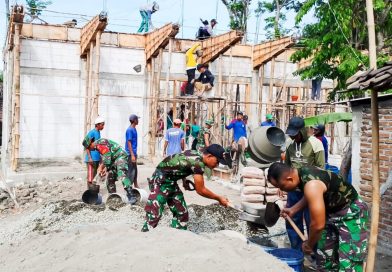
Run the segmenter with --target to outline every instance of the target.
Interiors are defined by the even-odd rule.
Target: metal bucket
[[[265,164],[275,162],[279,160],[282,152],[281,149],[285,143],[286,139],[285,133],[280,129],[276,127],[258,127],[253,130],[249,137],[249,148],[248,148],[251,158],[255,161],[261,164]]]
[[[96,191],[91,190],[87,190],[83,193],[82,198],[82,200],[84,203],[94,205],[98,205],[102,204],[102,195]]]
[[[133,190],[132,188],[133,195],[134,193],[137,199],[136,205],[137,204],[143,204],[147,203],[148,197],[149,197],[149,193],[145,190],[138,188],[134,188]]]

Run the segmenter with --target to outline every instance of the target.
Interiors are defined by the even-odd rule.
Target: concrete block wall
[[[360,166],[361,176],[360,193],[365,201],[371,204],[372,184],[372,150],[371,145],[372,127],[370,105],[363,105],[363,115],[361,128],[360,147],[360,155],[361,159]],[[392,169],[392,99],[379,103],[380,137],[380,182],[383,187]],[[392,188],[385,187],[388,188],[381,197],[381,203],[379,233],[379,250],[388,254],[392,254],[392,216],[391,212],[392,202]],[[356,152],[353,148],[353,153]]]

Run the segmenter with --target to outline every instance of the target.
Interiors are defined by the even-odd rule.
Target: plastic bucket
[[[300,272],[304,271],[303,270],[303,266],[304,256],[302,252],[298,250],[286,248],[279,248],[271,251],[269,253],[284,262],[295,271]]]
[[[102,204],[102,195],[95,191],[90,190],[86,190],[83,194],[82,197],[82,201],[87,204],[95,205],[99,205]]]
[[[149,197],[149,193],[146,191],[142,189],[138,188],[136,188],[132,189],[132,191],[135,195],[137,199],[137,204],[143,204],[147,203],[148,197]]]
[[[327,164],[326,166],[326,170],[330,171],[336,174],[339,174],[339,168],[336,166],[331,165]]]
[[[250,156],[253,160],[261,164],[266,164],[278,161],[281,157],[281,147],[286,143],[286,137],[284,132],[280,129],[276,127],[258,127],[253,130],[249,137],[249,148],[248,148]]]

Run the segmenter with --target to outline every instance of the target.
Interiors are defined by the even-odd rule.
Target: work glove
[[[129,188],[125,188],[125,190],[127,193],[128,202],[132,205],[136,204],[137,200],[137,199],[136,195],[132,192],[132,188],[130,186]]]

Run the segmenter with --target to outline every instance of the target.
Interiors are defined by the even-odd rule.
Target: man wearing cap
[[[139,117],[135,114],[131,114],[129,118],[130,124],[126,131],[125,138],[125,151],[127,152],[128,156],[128,178],[133,182],[134,186],[134,187],[139,188],[137,181],[137,176],[138,172],[137,167],[137,146],[138,136],[136,128],[137,124],[138,126],[138,121]]]
[[[272,127],[276,127],[276,123],[272,121],[273,119],[273,115],[271,114],[267,114],[266,117],[266,121],[263,121],[261,124],[261,126]]]
[[[195,189],[198,194],[204,197],[217,200],[222,205],[227,207],[229,202],[226,197],[217,195],[205,187],[203,175],[206,168],[213,169],[220,163],[231,167],[231,159],[222,146],[216,144],[212,144],[204,150],[202,154],[196,151],[188,150],[182,153],[167,157],[157,166],[155,171],[149,180],[150,194],[145,208],[146,214],[146,221],[141,231],[148,231],[149,227],[156,227],[163,213],[165,204],[168,204],[173,216],[171,227],[179,229],[186,229],[189,216],[184,196],[177,183],[178,180],[183,180],[188,176],[193,175]]]
[[[228,130],[233,129],[234,133],[233,134],[234,142],[238,142],[238,140],[242,137],[247,137],[246,129],[246,125],[243,120],[243,116],[244,116],[242,112],[238,112],[237,115],[237,119],[233,120],[230,124],[225,126],[226,129]]]
[[[169,129],[166,131],[164,147],[163,153],[163,157],[164,157],[180,153],[184,150],[185,146],[185,132],[180,128],[181,124],[182,123],[180,119],[175,119],[173,122],[174,127]]]
[[[97,174],[97,170],[99,166],[101,159],[99,152],[95,151],[91,151],[87,149],[86,154],[85,161],[87,165],[87,186],[89,189],[92,185],[92,182],[94,178]],[[87,135],[91,138],[99,139],[101,138],[100,131],[104,129],[105,121],[103,117],[98,116],[95,121],[95,128],[90,131],[89,131]]]
[[[125,150],[117,143],[111,140],[100,138],[102,139],[97,140],[93,137],[87,135],[81,144],[90,151],[95,150],[101,155],[102,159],[102,164],[99,165],[97,172],[102,176],[108,175],[107,182],[107,188],[109,193],[116,193],[116,186],[115,181],[121,181],[127,194],[128,199],[131,204],[135,204],[137,200],[135,196],[132,191],[132,183],[127,176],[128,170],[128,166],[127,162],[128,156]]]
[[[313,136],[309,137],[306,129],[304,119],[299,117],[294,117],[290,119],[286,133],[294,141],[286,148],[285,163],[291,167],[296,168],[300,168],[303,166],[315,166],[323,169],[325,168],[324,149],[322,143]],[[288,192],[287,207],[283,210],[288,211],[294,206],[296,207],[306,205],[303,193],[299,190]],[[304,230],[303,219],[305,218],[307,229],[309,231],[310,221],[309,209],[300,210],[292,219],[303,233]],[[302,241],[298,235],[291,226],[292,225],[286,223],[286,228],[292,248],[301,250],[302,246]]]
[[[313,126],[312,125],[313,130],[313,134],[316,138],[322,142],[324,148],[325,160],[325,164],[328,164],[328,141],[324,134],[325,134],[325,126],[322,124],[317,124]]]
[[[196,89],[198,93],[197,94],[198,96],[202,96],[205,91],[207,91],[211,90],[214,85],[214,77],[208,68],[208,65],[202,64],[197,64],[197,69],[200,73],[200,75],[198,79],[196,79],[195,84],[195,89]]]
[[[199,150],[200,152],[204,152],[202,151],[211,144],[210,142],[211,134],[211,130],[210,130],[214,122],[210,119],[205,121],[205,127],[201,128],[197,140],[196,150]]]

